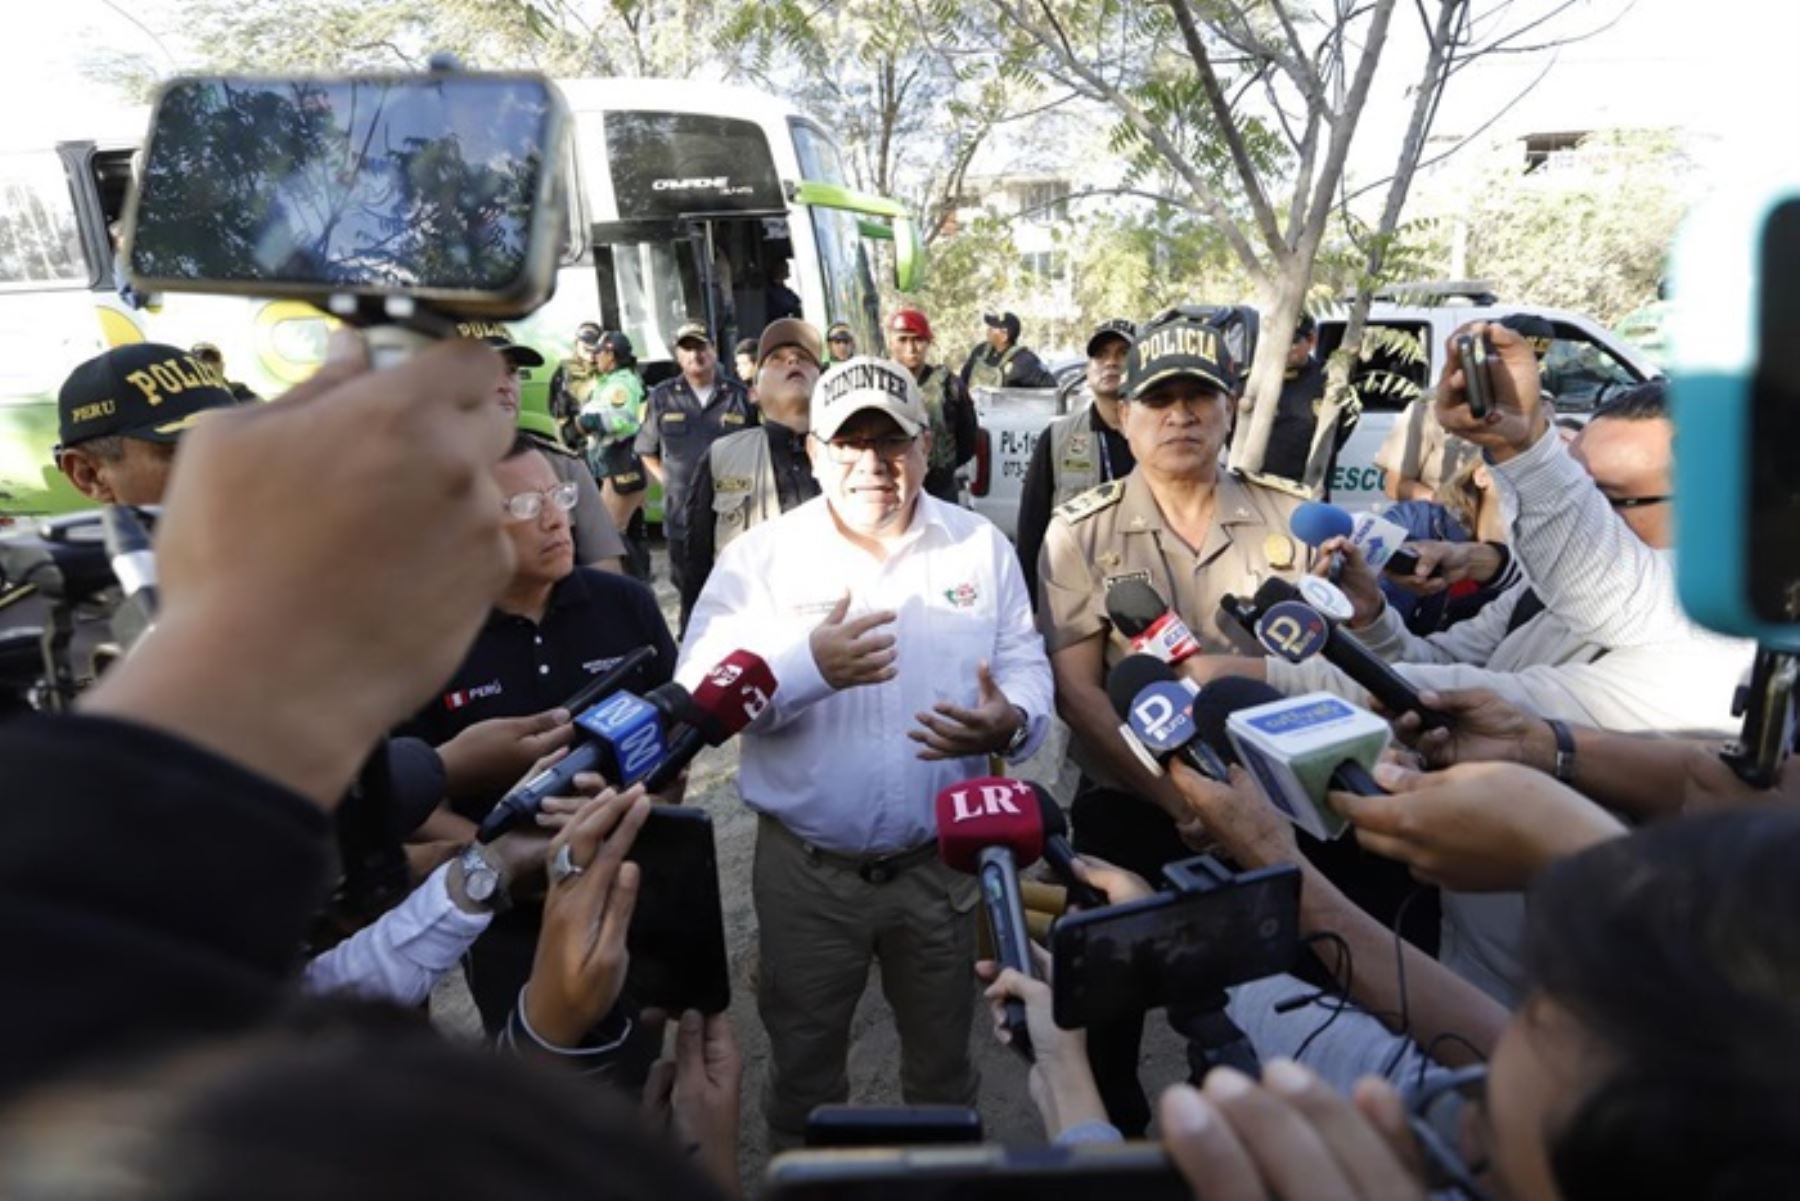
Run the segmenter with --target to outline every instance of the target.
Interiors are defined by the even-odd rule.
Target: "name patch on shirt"
[[[501,695],[503,691],[500,681],[496,679],[485,684],[462,690],[454,690],[444,695],[443,700],[446,709],[453,711],[458,710],[479,699]]]
[[[728,411],[721,416],[721,424],[726,426],[735,425],[743,425],[745,421],[745,416],[740,413]]]

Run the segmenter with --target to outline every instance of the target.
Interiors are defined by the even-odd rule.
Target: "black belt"
[[[933,859],[937,852],[937,844],[934,840],[906,850],[879,856],[853,856],[823,849],[801,838],[778,821],[771,819],[771,823],[787,837],[798,843],[809,860],[846,870],[853,871],[866,882],[879,885],[890,881],[902,871]]]

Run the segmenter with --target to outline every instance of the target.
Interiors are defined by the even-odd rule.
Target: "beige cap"
[[[928,417],[916,383],[908,370],[896,362],[872,356],[857,356],[831,368],[820,379],[813,392],[810,417],[811,430],[816,437],[827,441],[856,413],[871,409],[886,413],[909,435],[915,435],[927,425]]]
[[[788,345],[796,346],[810,355],[816,365],[821,361],[823,348],[819,334],[809,323],[795,318],[782,318],[769,323],[762,333],[757,346],[756,361],[759,365],[775,350]]]

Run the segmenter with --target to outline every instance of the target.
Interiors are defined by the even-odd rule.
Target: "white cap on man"
[[[910,371],[893,361],[873,356],[856,356],[831,368],[819,380],[812,394],[810,424],[814,436],[828,441],[852,415],[865,410],[877,410],[890,416],[907,435],[915,435],[928,425],[929,419],[916,383]]]

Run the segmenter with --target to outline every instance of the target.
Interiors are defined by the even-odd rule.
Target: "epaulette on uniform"
[[[1284,477],[1260,473],[1252,474],[1233,469],[1233,475],[1242,483],[1251,486],[1264,488],[1307,501],[1315,499],[1312,492],[1302,484]]]
[[[1125,486],[1124,481],[1115,480],[1086,491],[1057,506],[1053,512],[1071,524],[1077,523],[1116,504],[1122,499]]]

